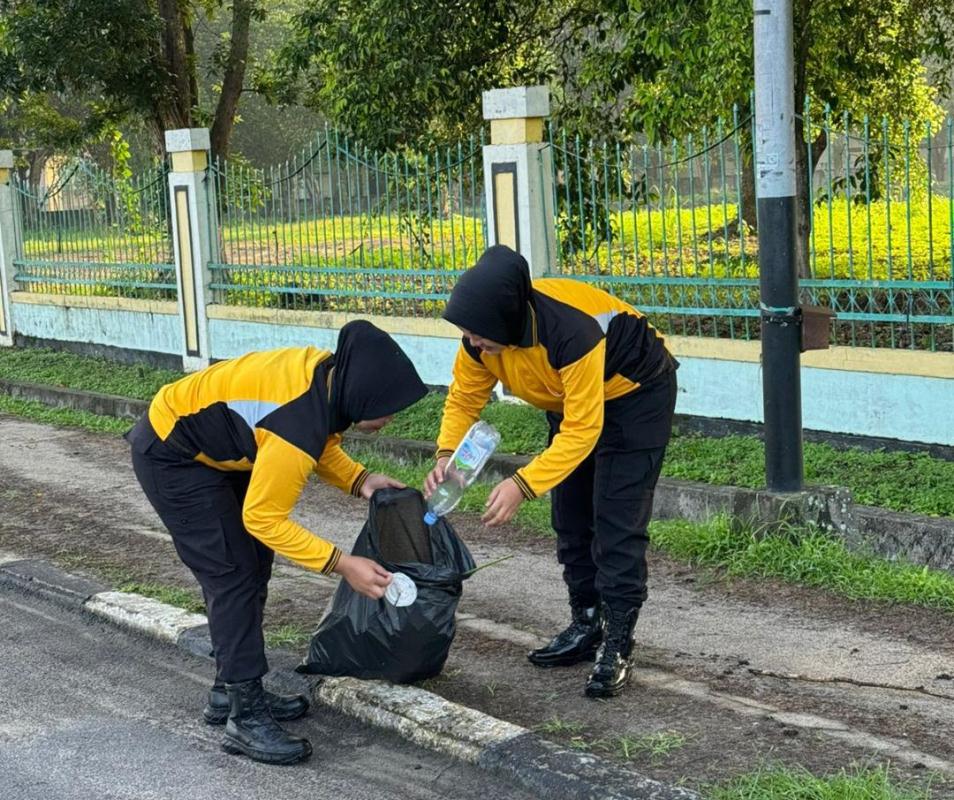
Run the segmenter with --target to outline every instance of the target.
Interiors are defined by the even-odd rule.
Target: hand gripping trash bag
[[[354,545],[351,554],[373,559],[389,571],[404,573],[416,583],[417,599],[410,606],[396,607],[384,599],[374,600],[356,593],[344,580],[339,585],[328,613],[313,636],[308,654],[298,671],[307,673],[368,679],[379,678],[398,683],[410,683],[440,674],[456,632],[455,615],[465,575],[475,567],[471,554],[444,517],[430,527],[423,522],[425,508],[422,495],[415,489],[380,489],[371,497],[369,518]]]

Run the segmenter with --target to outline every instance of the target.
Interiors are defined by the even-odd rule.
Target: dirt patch
[[[806,725],[782,724],[765,713],[742,713],[705,695],[714,691],[795,713],[812,713],[946,760],[954,761],[952,700],[898,691],[838,683],[825,684],[752,674],[772,662],[780,672],[795,672],[829,656],[850,673],[893,684],[904,665],[892,662],[889,651],[922,665],[913,674],[930,690],[954,695],[952,681],[933,680],[936,674],[954,673],[954,615],[880,603],[857,603],[823,592],[766,580],[726,580],[715,572],[695,569],[654,552],[651,558],[651,599],[640,625],[643,635],[635,684],[617,700],[596,703],[581,696],[586,666],[540,672],[525,661],[526,648],[462,626],[444,674],[427,686],[442,695],[540,731],[554,740],[624,762],[661,779],[698,784],[748,771],[767,761],[779,761],[821,772],[859,762],[899,761],[872,746],[845,743]],[[124,443],[108,437],[0,419],[4,435],[0,439],[0,549],[49,560],[110,584],[132,580],[195,590],[195,581],[179,560],[132,476]],[[566,620],[566,606],[555,562],[554,541],[514,529],[489,531],[468,515],[455,515],[454,523],[481,563],[505,552],[515,553],[514,560],[479,574],[466,585],[461,611],[537,636],[553,632]],[[336,582],[278,562],[272,583],[265,624],[272,630],[288,625],[307,631],[319,622]],[[366,517],[366,504],[319,485],[307,487],[296,518],[346,548]],[[654,670],[691,682],[703,693],[695,696],[648,680]],[[899,767],[910,778],[926,774],[909,760]],[[945,782],[935,781],[934,797],[954,797]]]
[[[583,697],[582,689],[588,665],[543,671],[528,664],[522,647],[490,640],[461,629],[443,675],[425,683],[427,688],[449,699],[519,723],[559,743],[592,752],[626,764],[657,779],[698,787],[709,782],[718,782],[770,762],[804,766],[818,774],[877,759],[875,753],[836,742],[824,734],[787,725],[764,716],[743,716],[713,705],[690,701],[683,695],[635,684],[621,697],[599,702]],[[895,764],[902,776],[918,781],[928,781],[927,770]],[[934,779],[935,798],[954,796],[954,785]]]

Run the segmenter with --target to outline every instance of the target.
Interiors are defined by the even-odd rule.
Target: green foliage
[[[86,114],[101,119],[118,120],[131,110],[148,111],[159,94],[162,74],[156,44],[161,34],[161,22],[154,8],[137,0],[90,0],[74,4],[6,0],[0,7],[0,94],[14,98],[66,92],[81,100]]]
[[[806,442],[804,447],[805,475],[808,484],[847,486],[858,503],[900,511],[940,516],[954,516],[954,463],[919,453],[839,449],[825,444]],[[128,366],[109,361],[50,350],[30,348],[9,348],[0,350],[0,378],[88,390],[147,400],[163,385],[181,378],[183,373],[140,365]],[[763,443],[755,437],[737,436],[717,438],[694,435],[677,435],[670,442],[663,468],[665,476],[716,484],[760,488],[765,484]],[[500,453],[536,454],[546,446],[548,427],[543,413],[522,403],[491,401],[481,416],[500,430],[502,437]],[[436,442],[445,396],[435,391],[398,415],[384,432],[386,436]],[[59,424],[77,413],[4,398],[11,414],[21,407]],[[97,429],[123,431],[129,423],[90,415]]]
[[[0,378],[103,393],[149,401],[162,386],[183,377],[183,372],[155,368],[144,365],[123,365],[111,360],[78,355],[66,352],[39,348],[3,348],[0,352]]]
[[[780,766],[767,766],[738,777],[722,785],[709,787],[704,795],[711,800],[931,800],[930,790],[904,782],[899,783],[888,767],[859,767],[844,769],[826,776],[815,776],[803,768]]]
[[[206,613],[205,603],[199,595],[194,591],[157,583],[129,581],[118,586],[118,591],[137,594],[154,599],[160,602],[184,609],[193,613],[202,614]]]
[[[266,647],[271,649],[286,648],[298,648],[308,643],[312,635],[312,631],[298,624],[286,624],[271,628],[266,626],[264,633]]]
[[[546,446],[548,428],[543,414],[527,405],[518,403],[491,401],[480,417],[496,427],[501,434],[500,453],[534,453]],[[384,431],[384,435],[393,437],[429,441],[436,441],[442,416],[445,394],[433,392],[409,408],[399,413]]]
[[[822,588],[850,598],[890,601],[936,608],[954,613],[954,578],[949,573],[899,561],[890,561],[849,551],[841,541],[819,531],[792,527],[766,533],[724,517],[717,517],[704,524],[676,521],[654,522],[650,528],[651,541],[672,556],[695,564],[720,568],[730,576],[773,577],[808,586]]]
[[[808,484],[844,486],[851,490],[857,503],[900,511],[939,516],[954,516],[954,463],[922,453],[863,451],[859,449],[838,449],[826,444],[807,442],[804,447],[805,477]],[[765,486],[764,445],[758,438],[745,436],[712,437],[676,434],[671,440],[663,467],[664,476],[713,484],[760,488]],[[546,446],[548,428],[543,413],[527,405],[492,401],[481,416],[502,432],[500,451],[504,453],[536,454]],[[398,415],[384,433],[390,437],[436,441],[443,407],[443,394],[433,393]]]
[[[0,393],[0,414],[9,414],[46,424],[64,427],[73,427],[98,432],[118,434],[124,433],[130,426],[129,420],[118,419],[114,417],[97,415],[82,411],[60,408],[54,408],[41,403],[17,399]]]
[[[463,131],[475,131],[480,123],[480,92],[491,86],[537,83],[546,75],[549,57],[540,35],[553,24],[551,7],[546,4],[521,4],[507,0],[452,2],[443,0],[324,0],[313,4],[295,18],[293,35],[282,56],[286,73],[278,83],[288,84],[294,75],[305,77],[307,103],[371,147],[394,147],[456,138]]]

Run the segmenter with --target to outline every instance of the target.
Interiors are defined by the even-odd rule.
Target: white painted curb
[[[415,687],[394,685],[383,681],[365,681],[347,677],[323,679],[314,689],[313,696],[316,701],[375,726],[393,731],[418,745],[476,764],[481,752],[489,746],[506,742],[529,732],[524,728],[446,700],[433,693]],[[110,591],[93,595],[85,604],[86,609],[117,624],[173,643],[177,642],[184,631],[207,624],[207,618],[134,593]]]
[[[85,609],[123,626],[174,643],[185,630],[207,624],[207,619],[204,615],[192,613],[138,594],[112,591],[95,594],[85,602]]]
[[[315,689],[314,696],[322,703],[378,727],[391,730],[425,748],[438,751],[475,764],[486,747],[503,743],[527,733],[527,729],[446,700],[422,689],[374,680],[364,681],[348,677],[324,679]]]

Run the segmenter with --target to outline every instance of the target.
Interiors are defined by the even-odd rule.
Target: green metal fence
[[[176,279],[171,243],[166,174],[163,167],[139,176],[119,178],[83,159],[49,163],[41,178],[14,177],[16,236],[15,280],[18,290],[59,294],[109,296],[170,300],[176,298]]]
[[[481,142],[474,139],[424,154],[372,152],[327,128],[303,155],[272,169],[256,169],[233,163],[217,163],[212,169],[220,225],[217,263],[211,264],[216,302],[234,305],[390,314],[436,316],[457,276],[472,263],[485,246]]]
[[[735,113],[733,120],[664,146],[596,144],[551,129],[558,247],[552,273],[597,283],[637,305],[668,331],[681,334],[751,339],[759,336],[758,248],[754,196],[745,190],[752,162],[751,116]],[[926,125],[889,129],[888,122],[854,124],[846,117],[835,119],[824,110],[815,119],[806,103],[805,163],[816,163],[809,189],[810,227],[806,242],[811,275],[801,280],[803,303],[825,306],[838,312],[832,335],[833,343],[951,351],[954,332],[954,287],[951,270],[954,243],[954,141],[951,119],[939,131]]]
[[[486,241],[481,140],[473,139],[426,153],[374,153],[327,128],[304,154],[272,169],[255,169],[233,159],[209,167],[213,247],[212,288],[215,302],[235,305],[436,317],[456,278],[476,260]],[[662,329],[679,334],[751,339],[759,337],[758,243],[752,175],[752,115],[736,112],[731,120],[667,145],[592,143],[550,127],[557,237],[551,272],[602,285],[647,312]],[[802,115],[807,133],[802,145],[805,163],[813,164],[804,241],[809,275],[801,280],[803,302],[833,308],[838,316],[831,339],[838,344],[954,351],[954,120],[936,126],[849,120],[806,105]],[[120,179],[80,159],[48,169],[49,183],[15,177],[17,227],[16,285],[25,291],[174,299],[176,291],[165,171]]]

